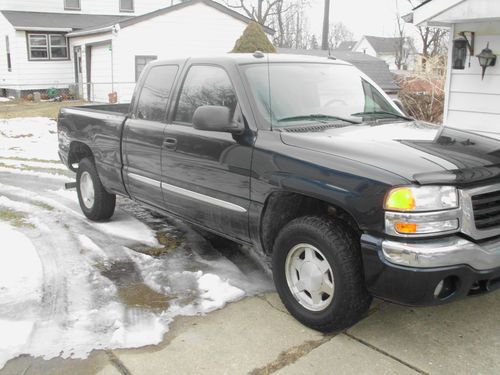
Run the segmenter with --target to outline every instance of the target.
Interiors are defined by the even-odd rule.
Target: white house
[[[364,35],[349,51],[364,53],[384,60],[388,64],[390,71],[399,70],[396,62],[398,51],[402,43],[402,52],[401,61],[402,63],[401,70],[413,70],[415,63],[416,51],[414,46],[408,38],[390,37],[381,37]]]
[[[500,55],[500,1],[484,0],[430,0],[413,10],[413,23],[417,25],[426,25],[450,28],[450,39],[445,90],[444,124],[461,128],[495,132],[500,133],[500,60],[494,65],[486,68],[484,78],[482,78],[482,69],[476,56],[488,45],[494,54]],[[466,48],[466,57],[463,61],[463,66],[458,66],[453,50],[454,40],[459,37],[463,33],[473,49]]]
[[[135,82],[144,67],[150,60],[206,54],[217,54],[229,52],[247,25],[250,19],[212,0],[189,0],[169,7],[171,0],[43,0],[2,0],[0,12],[0,51],[5,51],[4,57],[0,59],[0,88],[7,95],[18,95],[35,90],[73,86],[73,91],[86,99],[94,101],[107,101],[109,92],[116,91],[121,102],[130,100]],[[272,29],[262,27],[267,34],[272,35]]]

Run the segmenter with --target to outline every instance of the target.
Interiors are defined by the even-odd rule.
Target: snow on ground
[[[0,222],[0,237],[2,241],[0,252],[0,368],[9,359],[23,353],[33,329],[37,315],[32,306],[40,305],[42,297],[42,284],[43,276],[42,265],[35,247],[27,236],[4,223]]]
[[[55,123],[47,118],[0,120],[0,284],[0,369],[10,359],[22,354],[44,357],[85,358],[93,349],[128,348],[160,343],[176,315],[206,314],[244,296],[272,290],[272,284],[267,273],[238,246],[215,248],[190,227],[173,219],[157,217],[125,198],[118,199],[117,210],[112,220],[106,223],[94,223],[87,220],[81,212],[75,191],[62,190],[64,182],[74,179],[57,161],[57,137]],[[157,238],[158,232],[175,244],[163,249]],[[147,254],[159,250],[162,255],[154,256]]]
[[[56,122],[46,118],[19,118],[4,120],[0,120],[0,157],[12,157],[35,158],[45,160],[59,160],[58,153],[58,143]]]

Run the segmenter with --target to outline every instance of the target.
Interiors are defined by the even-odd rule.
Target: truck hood
[[[500,140],[481,134],[417,121],[379,124],[359,124],[335,128],[327,128],[323,130],[302,128],[289,128],[281,132],[282,141],[288,145],[312,150],[353,160],[398,174],[408,180],[422,184],[447,183],[462,185],[500,177]]]

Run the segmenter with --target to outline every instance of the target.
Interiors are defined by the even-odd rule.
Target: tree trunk
[[[323,21],[322,42],[322,50],[328,50],[329,46],[328,44],[329,36],[329,22],[330,4],[330,0],[324,0],[324,16]]]

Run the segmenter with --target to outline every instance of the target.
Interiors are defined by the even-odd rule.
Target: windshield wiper
[[[360,121],[349,119],[343,117],[330,115],[320,114],[311,114],[309,115],[303,115],[287,117],[279,119],[278,118],[278,122],[287,122],[294,121],[309,120],[313,121],[322,120],[338,120],[343,121],[354,124],[358,124],[361,122]]]
[[[359,117],[371,115],[390,115],[390,116],[399,118],[404,119],[408,121],[414,121],[414,119],[410,117],[391,112],[387,111],[368,111],[366,112],[360,112],[352,114],[350,115],[352,116]]]

